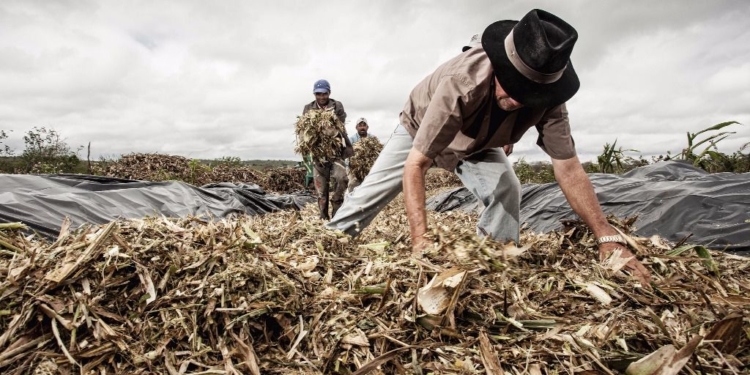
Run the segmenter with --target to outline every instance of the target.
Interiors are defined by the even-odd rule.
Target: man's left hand
[[[623,267],[627,269],[645,288],[650,289],[651,274],[635,256],[631,251],[626,248],[626,245],[615,243],[604,243],[599,246],[599,255],[600,261],[604,261],[618,249],[621,249],[620,258],[626,259],[629,258],[633,258]]]

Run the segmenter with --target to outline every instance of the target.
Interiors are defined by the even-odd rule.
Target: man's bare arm
[[[426,247],[426,241],[423,236],[427,232],[427,227],[425,203],[425,176],[426,172],[432,164],[432,160],[414,148],[412,148],[405,163],[403,183],[405,204],[409,223],[413,249],[415,253],[420,253]]]
[[[552,159],[555,177],[559,184],[562,191],[571,207],[589,227],[597,238],[612,235],[619,233],[609,225],[596,197],[593,186],[576,156],[570,159],[564,160]],[[629,250],[615,243],[606,243],[599,246],[599,256],[602,261],[618,247],[623,249],[622,258],[634,257],[626,266],[643,285],[648,287],[651,276],[649,272],[633,255]]]
[[[571,207],[581,218],[588,226],[597,237],[612,235],[618,234],[608,223],[605,216],[602,211],[592,185],[581,164],[577,156],[566,160],[551,159],[556,180],[565,196]]]

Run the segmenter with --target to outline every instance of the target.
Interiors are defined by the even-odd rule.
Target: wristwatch
[[[597,240],[597,244],[600,245],[604,243],[614,243],[627,244],[623,238],[618,234],[616,235],[607,236],[599,237]]]

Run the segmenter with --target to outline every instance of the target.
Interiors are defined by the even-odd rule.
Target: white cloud
[[[10,142],[18,151],[22,134],[34,126],[54,127],[74,145],[91,142],[94,156],[138,152],[160,152],[207,158],[231,155],[245,158],[298,158],[293,152],[293,123],[305,103],[312,101],[311,86],[316,79],[327,78],[333,86],[333,97],[343,102],[351,120],[367,116],[374,134],[386,140],[412,87],[442,62],[458,53],[469,37],[497,19],[521,18],[529,4],[518,2],[473,1],[392,1],[338,1],[316,4],[304,1],[285,1],[259,4],[250,2],[154,1],[125,2],[73,1],[3,1],[0,10],[0,129],[13,130]],[[578,29],[580,36],[573,58],[583,88],[569,104],[576,143],[583,160],[599,152],[604,142],[613,142],[651,154],[679,151],[687,131],[696,131],[721,121],[736,120],[746,125],[734,127],[738,135],[722,143],[728,152],[749,141],[750,104],[749,27],[750,5],[744,2],[620,2],[582,0],[569,2],[542,1],[539,6],[560,15]],[[516,147],[515,157],[543,159],[532,130]]]

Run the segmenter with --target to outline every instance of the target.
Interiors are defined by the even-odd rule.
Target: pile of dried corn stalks
[[[369,136],[359,140],[353,145],[354,151],[354,155],[349,160],[349,168],[354,177],[361,181],[366,177],[383,148],[383,144],[375,137]]]
[[[152,181],[181,180],[198,186],[213,183],[227,182],[238,183],[253,183],[258,185],[267,192],[288,193],[304,190],[304,177],[306,173],[304,169],[284,168],[273,168],[260,171],[248,166],[239,166],[220,164],[213,167],[195,162],[185,157],[171,155],[134,153],[126,155],[115,161],[105,162],[95,165],[92,172],[97,175],[117,178]]]
[[[425,177],[425,191],[439,192],[439,191],[451,188],[464,186],[456,174],[437,167],[433,167],[428,170]]]
[[[344,124],[341,123],[332,110],[311,110],[303,115],[298,117],[295,128],[296,140],[295,153],[302,155],[311,155],[315,159],[326,161],[330,161],[340,157],[344,144],[341,134],[345,134]]]
[[[673,248],[657,238],[635,238],[633,243],[654,275],[654,290],[645,290],[610,264],[597,263],[593,237],[582,225],[572,224],[564,231],[543,235],[523,232],[523,248],[508,247],[473,236],[476,217],[459,213],[429,214],[435,246],[422,260],[411,259],[404,208],[398,197],[357,240],[324,230],[313,205],[302,211],[219,221],[151,219],[118,222],[73,232],[63,229],[59,239],[52,244],[5,225],[0,231],[0,374],[321,374],[617,374],[646,355],[655,354],[631,368],[641,366],[641,374],[676,374],[684,365],[683,373],[746,373],[750,359],[750,266],[749,259],[692,247]],[[662,365],[662,372],[643,370],[643,366]]]
[[[93,166],[93,173],[99,175],[111,177],[138,180],[159,181],[171,179],[185,179],[191,176],[189,164],[191,160],[181,156],[150,153],[134,153],[121,156],[123,157],[115,161],[108,161],[99,163]]]

